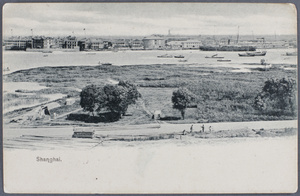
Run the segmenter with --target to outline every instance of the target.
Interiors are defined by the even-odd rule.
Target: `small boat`
[[[49,55],[43,55],[43,57],[47,57]]]
[[[182,55],[176,55],[178,56],[174,56],[174,58],[184,58],[184,56]]]
[[[73,133],[72,138],[88,138],[92,139],[94,136],[94,132],[95,132],[94,130],[90,131],[82,130],[73,130]]]
[[[42,53],[52,53],[52,51],[42,51]]]
[[[220,59],[216,61],[220,62],[231,62],[231,60],[227,59]]]
[[[237,54],[241,57],[254,57],[256,55],[245,53],[239,53]]]
[[[187,60],[186,59],[183,59],[179,60],[179,62],[187,62]]]
[[[217,56],[219,54],[216,54],[211,56],[207,56],[204,58],[214,58],[221,59],[225,57]]]
[[[297,52],[286,52],[286,56],[297,56]]]
[[[101,65],[112,65],[112,63],[107,63],[109,62],[103,63],[102,64],[99,60],[98,64]]]
[[[173,56],[171,55],[166,54],[157,56],[159,58],[173,58]]]
[[[268,51],[255,51],[253,52],[245,52],[249,55],[258,56],[265,56],[267,52]]]

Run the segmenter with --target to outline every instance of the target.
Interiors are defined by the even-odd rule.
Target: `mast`
[[[239,41],[239,27],[238,25],[238,29],[237,40],[237,45]]]

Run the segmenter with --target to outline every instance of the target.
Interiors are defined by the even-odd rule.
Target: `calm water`
[[[281,63],[290,64],[297,64],[297,56],[283,56],[287,52],[293,52],[295,49],[268,49],[266,56],[260,57],[239,57],[237,52],[218,52],[218,56],[224,56],[224,59],[230,59],[232,62],[217,62],[217,59],[205,58],[205,56],[210,56],[217,53],[213,51],[188,50],[174,51],[125,51],[113,52],[109,51],[93,52],[56,52],[48,54],[37,52],[13,51],[4,51],[3,56],[3,68],[9,67],[11,72],[24,69],[47,66],[57,66],[80,65],[98,65],[99,62],[104,63],[108,62],[118,66],[122,65],[153,64],[184,64],[194,66],[218,66],[233,67],[246,68],[250,66],[243,63],[260,63],[260,59],[265,59],[268,63],[277,64]],[[179,58],[157,58],[158,55],[164,55],[162,54],[179,55],[184,55],[188,62],[179,62]]]

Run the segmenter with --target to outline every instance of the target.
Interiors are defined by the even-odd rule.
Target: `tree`
[[[92,113],[96,111],[99,115],[103,112],[108,110],[112,113],[115,113],[118,119],[125,114],[127,110],[129,105],[136,103],[136,100],[141,96],[137,89],[135,85],[129,82],[124,81],[120,81],[117,85],[105,85],[104,87],[100,87],[95,85],[89,85],[83,89],[80,95],[81,99],[80,104],[85,111],[93,112]]]
[[[121,110],[120,110],[123,115],[124,115],[127,110],[129,105],[134,104],[135,104],[137,99],[141,97],[141,95],[138,91],[136,86],[133,84],[127,81],[120,81],[117,86],[120,90],[122,100],[121,100],[120,104]]]
[[[94,112],[96,108],[97,102],[98,104],[98,99],[99,91],[101,91],[100,87],[95,85],[89,85],[85,87],[80,94],[80,105],[84,110],[85,111],[91,112],[93,115],[94,117]]]
[[[270,79],[266,81],[262,90],[255,98],[254,103],[255,108],[262,111],[279,110],[282,112],[286,110],[288,110],[293,113],[295,113],[296,99],[296,81],[292,79],[287,79],[283,78],[279,80]]]
[[[193,100],[194,102],[194,97],[192,93],[187,89],[185,88],[180,88],[174,91],[173,92],[172,99],[173,107],[174,109],[178,109],[181,113],[182,119],[184,119],[185,113],[185,111],[188,105],[192,103]]]

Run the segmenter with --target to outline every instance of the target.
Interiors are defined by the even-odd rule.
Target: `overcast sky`
[[[220,34],[237,35],[239,30],[240,35],[268,35],[273,35],[296,34],[296,12],[294,7],[289,4],[239,4],[229,3],[225,4],[197,3],[55,3],[31,3],[21,4],[5,4],[3,11],[3,30],[4,36],[17,35],[31,35],[31,28],[34,35],[58,36],[73,35],[77,36],[90,35],[132,35],[145,36],[153,34],[168,34],[168,30],[171,29],[171,34],[194,35],[222,35]]]

